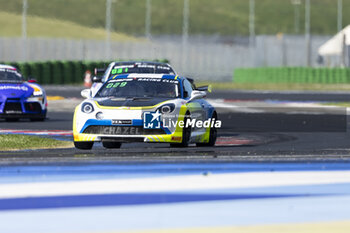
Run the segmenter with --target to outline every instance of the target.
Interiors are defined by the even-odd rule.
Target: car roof
[[[117,79],[134,78],[157,78],[172,79],[176,80],[177,79],[182,80],[183,78],[176,75],[164,74],[154,74],[144,73],[146,74],[138,73],[133,73],[129,74],[122,74],[116,75],[110,78],[109,80],[113,79]]]
[[[18,70],[13,66],[3,64],[0,64],[0,69],[7,69]]]
[[[167,63],[161,62],[145,61],[121,61],[123,62],[117,61],[119,62],[114,62],[114,65],[125,65],[140,64],[158,65],[166,65],[170,67],[171,66]]]

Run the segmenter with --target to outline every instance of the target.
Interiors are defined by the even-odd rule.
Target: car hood
[[[140,107],[153,106],[168,100],[170,100],[170,98],[105,98],[101,99],[96,99],[97,103],[101,106],[108,107]]]
[[[25,83],[18,84],[4,83],[0,83],[0,99],[15,98],[27,98],[31,96],[34,90],[34,89]]]

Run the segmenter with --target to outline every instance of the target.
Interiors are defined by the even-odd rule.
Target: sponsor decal
[[[158,65],[157,68],[158,69],[170,70],[170,67],[164,66],[162,66]]]
[[[5,113],[8,114],[22,114],[22,111],[20,110],[6,110]]]
[[[24,86],[17,86],[3,85],[5,86],[0,86],[0,90],[7,90],[11,89],[12,90],[18,90],[27,91],[29,90],[28,87]]]
[[[115,127],[105,127],[103,130],[103,134],[112,135],[140,135],[141,133],[140,128],[136,127],[128,127],[119,126]]]
[[[132,124],[132,120],[114,120],[113,118],[112,123],[114,125],[131,125]]]

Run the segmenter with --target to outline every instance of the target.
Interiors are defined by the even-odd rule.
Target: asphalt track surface
[[[205,148],[192,145],[187,148],[170,148],[168,144],[151,144],[137,143],[125,144],[119,149],[104,149],[99,142],[89,152],[72,148],[49,150],[27,150],[11,152],[0,152],[0,216],[3,221],[0,225],[0,232],[102,232],[150,232],[155,229],[172,232],[302,232],[350,232],[349,214],[350,148],[349,143],[350,137],[346,111],[342,109],[335,111],[328,109],[320,114],[318,109],[311,109],[305,114],[286,108],[258,109],[267,102],[292,101],[346,101],[347,95],[322,93],[316,94],[284,93],[216,92],[212,99],[219,98],[231,100],[226,103],[235,106],[235,114],[228,112],[226,108],[218,108],[219,116],[225,126],[218,134],[222,137],[231,137],[249,142],[233,146],[225,145]],[[7,122],[0,120],[0,129],[57,130],[72,130],[73,112],[49,111],[48,118],[45,122],[31,122],[27,120],[16,122]],[[61,90],[57,88],[47,88],[48,95],[62,95],[68,98],[79,98],[80,87]],[[253,112],[239,111],[249,104],[253,104]],[[71,136],[59,136],[64,140],[72,140]]]
[[[350,92],[326,92],[310,91],[306,92],[300,91],[283,91],[279,92],[275,91],[271,92],[272,91],[244,91],[236,90],[232,91],[229,90],[225,91],[217,91],[208,95],[209,98],[218,98],[244,100],[268,100],[291,101],[316,101],[339,102],[345,102],[350,101]]]
[[[141,143],[123,144],[122,149],[104,149],[100,143],[96,143],[91,151],[85,151],[74,149],[63,149],[35,151],[1,152],[1,163],[30,162],[36,161],[41,163],[52,162],[67,162],[142,161],[197,161],[276,161],[308,161],[335,160],[348,161],[350,157],[350,135],[348,131],[349,126],[346,115],[340,115],[340,123],[328,129],[329,116],[325,115],[323,119],[311,114],[305,121],[305,115],[300,119],[294,115],[274,114],[267,117],[263,114],[243,114],[237,113],[232,120],[224,114],[220,114],[224,122],[236,123],[236,128],[231,127],[231,131],[219,130],[219,136],[231,136],[254,141],[250,144],[231,146],[218,146],[210,148],[198,148],[193,145],[187,148],[170,148],[168,144],[147,144]],[[238,101],[249,98],[260,100],[272,99],[284,101],[288,100],[309,101],[346,101],[350,95],[343,93],[266,93],[227,91],[219,91],[209,98],[223,98]],[[17,122],[10,122],[0,121],[0,129],[57,130],[72,130],[73,112],[49,112],[47,121],[41,122],[32,122],[24,120]],[[47,88],[47,95],[58,95],[70,98],[79,97],[79,93],[82,87],[72,87],[68,89],[52,88]],[[311,122],[311,128],[297,127],[306,122]],[[338,118],[333,118],[331,122],[336,122]],[[284,125],[291,125],[285,129]],[[65,140],[72,140],[66,136]]]

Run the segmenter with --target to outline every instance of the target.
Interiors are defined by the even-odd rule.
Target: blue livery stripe
[[[102,206],[116,206],[135,205],[158,204],[189,202],[211,201],[230,200],[255,199],[278,198],[303,197],[318,196],[325,196],[323,195],[286,194],[182,194],[160,193],[130,193],[126,194],[112,194],[90,195],[55,196],[51,197],[34,197],[24,198],[0,199],[0,210],[40,209],[53,208],[83,207]]]
[[[92,119],[88,119],[85,123],[80,132],[81,133],[83,133],[85,129],[89,126],[93,125],[104,126],[128,126],[130,125],[116,124],[112,124],[112,120],[108,119],[102,120]],[[130,126],[141,126],[143,125],[143,121],[140,119],[133,119],[132,121],[132,125]]]

